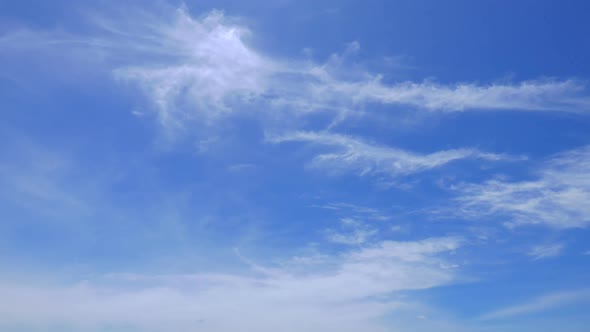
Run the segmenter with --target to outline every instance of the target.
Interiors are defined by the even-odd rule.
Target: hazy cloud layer
[[[252,266],[257,277],[227,274],[157,275],[117,274],[71,285],[57,286],[39,286],[4,282],[0,287],[0,295],[13,301],[0,301],[0,320],[7,324],[11,323],[33,327],[57,325],[93,331],[109,326],[117,328],[141,328],[150,331],[188,331],[196,329],[211,331],[301,331],[324,331],[329,328],[344,331],[384,331],[377,323],[378,318],[406,304],[394,295],[399,291],[431,288],[453,282],[456,272],[443,256],[460,248],[461,240],[454,238],[431,238],[412,242],[385,241],[371,244],[338,256],[328,256],[321,265],[304,265],[305,269],[296,273],[291,271],[297,267],[292,265],[288,268],[266,268]]]

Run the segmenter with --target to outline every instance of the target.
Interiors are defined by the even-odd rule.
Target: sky
[[[0,330],[22,332],[198,332],[281,331],[452,332],[583,332],[590,324],[590,64],[590,1],[502,0],[228,1],[29,1],[0,1]]]

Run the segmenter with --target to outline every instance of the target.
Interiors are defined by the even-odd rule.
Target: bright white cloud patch
[[[586,146],[581,148],[558,154],[549,159],[538,169],[536,179],[528,181],[491,180],[481,184],[472,184],[460,186],[456,188],[462,195],[458,198],[463,208],[458,212],[467,218],[475,218],[485,216],[502,216],[507,217],[507,225],[540,224],[558,228],[571,228],[584,227],[590,224],[590,147]]]
[[[58,324],[91,331],[106,327],[144,328],[150,331],[185,331],[200,330],[225,332],[230,331],[326,331],[326,329],[342,331],[384,331],[375,319],[405,304],[394,295],[396,291],[431,288],[453,282],[456,273],[445,260],[444,255],[458,249],[461,241],[455,238],[432,238],[414,242],[387,241],[369,245],[342,255],[330,257],[323,267],[298,273],[285,269],[256,269],[263,274],[257,277],[221,274],[151,276],[147,275],[113,275],[105,280],[83,282],[73,286],[38,287],[29,285],[2,283],[0,295],[13,301],[0,301],[0,320],[6,324],[32,322],[31,326],[46,326]]]
[[[152,38],[161,42],[145,49],[148,53],[166,52],[170,55],[146,65],[137,65],[117,69],[115,73],[117,77],[137,82],[155,104],[161,119],[165,125],[197,117],[208,119],[222,113],[231,111],[230,101],[232,97],[244,99],[260,96],[268,89],[267,76],[277,70],[271,60],[265,58],[249,47],[244,40],[250,32],[244,27],[232,23],[219,12],[212,12],[201,19],[194,19],[184,10],[178,10],[172,20],[158,22],[150,32]]]

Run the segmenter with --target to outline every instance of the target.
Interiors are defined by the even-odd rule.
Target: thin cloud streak
[[[324,132],[296,132],[288,134],[268,137],[266,141],[276,144],[286,142],[308,142],[314,145],[332,147],[335,151],[328,153],[323,153],[315,156],[311,162],[311,166],[333,172],[356,172],[359,176],[372,175],[384,175],[392,178],[404,176],[438,168],[455,161],[466,159],[477,159],[491,161],[499,161],[514,160],[514,157],[498,154],[481,152],[474,149],[458,149],[446,150],[428,154],[418,154],[369,142],[362,139],[349,136]]]
[[[542,245],[532,247],[528,254],[530,256],[535,260],[537,260],[557,257],[563,252],[564,246],[563,244],[557,243],[558,244]]]
[[[327,237],[329,241],[340,244],[349,245],[361,245],[367,242],[372,237],[378,234],[378,230],[360,221],[350,218],[344,218],[340,220],[342,226],[341,230],[327,229]]]
[[[499,179],[491,180],[481,184],[467,184],[454,187],[459,193],[457,200],[460,206],[455,210],[458,215],[468,219],[495,216],[500,216],[508,218],[506,225],[511,227],[520,225],[531,224],[544,225],[559,229],[587,227],[590,223],[590,146],[585,146],[580,148],[564,152],[553,156],[538,168],[536,174],[537,178],[529,181],[510,181]]]
[[[491,320],[506,319],[512,317],[539,313],[544,311],[578,303],[590,301],[590,289],[583,289],[581,290],[560,292],[549,294],[533,299],[526,303],[516,305],[501,309],[482,315],[480,319],[487,320]]]
[[[377,76],[370,81],[358,82],[341,82],[333,80],[328,80],[325,85],[317,87],[319,94],[333,95],[335,99],[347,96],[354,102],[372,102],[386,104],[395,104],[412,106],[433,111],[451,112],[475,110],[547,111],[560,111],[578,113],[587,112],[590,108],[590,98],[582,96],[587,89],[583,83],[574,80],[556,81],[531,80],[514,84],[499,84],[479,85],[471,83],[463,83],[448,85],[431,82],[418,83],[414,82],[405,82],[389,85],[382,83],[381,77]]]

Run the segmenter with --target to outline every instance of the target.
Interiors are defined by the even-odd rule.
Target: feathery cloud
[[[357,172],[360,176],[369,175],[384,175],[392,178],[422,172],[441,167],[451,162],[466,159],[479,159],[492,161],[510,160],[514,158],[501,154],[487,153],[472,149],[458,149],[446,150],[428,154],[420,154],[371,143],[362,139],[349,136],[322,132],[295,132],[288,134],[270,137],[266,140],[272,143],[279,143],[297,141],[308,142],[315,145],[333,147],[333,152],[320,154],[313,158],[311,166],[327,170],[331,172],[342,172],[346,171]]]
[[[499,319],[503,319],[516,316],[538,313],[551,309],[574,304],[577,303],[590,301],[590,290],[586,289],[571,291],[566,291],[549,294],[533,299],[527,303],[516,305],[501,309],[485,314],[481,318],[486,320]]]
[[[557,257],[561,254],[564,248],[563,244],[557,243],[559,244],[541,245],[532,247],[528,254],[530,256],[535,260]]]
[[[124,18],[112,16],[108,19],[95,15],[89,20],[91,27],[86,34],[77,33],[24,30],[10,31],[0,37],[0,53],[35,48],[36,54],[58,49],[63,58],[63,49],[69,49],[70,56],[98,59],[118,79],[136,86],[145,94],[162,125],[170,129],[178,128],[193,121],[210,122],[236,112],[249,112],[274,118],[281,114],[302,116],[314,111],[335,113],[335,123],[344,119],[350,114],[367,115],[366,106],[371,103],[406,106],[414,109],[445,112],[454,111],[485,110],[587,112],[590,108],[590,97],[585,83],[574,79],[556,80],[531,80],[513,83],[478,84],[466,82],[447,84],[426,81],[384,82],[382,73],[373,73],[347,61],[360,49],[359,43],[353,41],[342,54],[334,54],[325,62],[297,59],[288,59],[270,56],[248,43],[252,32],[236,18],[226,16],[221,11],[212,11],[199,17],[193,17],[185,6],[175,10],[161,10],[158,14],[133,9]]]
[[[330,228],[327,232],[327,236],[329,241],[336,243],[348,245],[359,245],[363,244],[378,233],[378,230],[369,226],[362,222],[349,218],[341,218],[342,230],[338,231]]]
[[[507,225],[512,226],[527,224],[539,224],[561,229],[586,227],[590,222],[590,146],[585,146],[580,148],[568,151],[555,155],[539,167],[536,173],[537,178],[529,181],[510,181],[497,179],[488,181],[482,184],[468,184],[459,186],[455,188],[460,194],[458,200],[462,208],[457,210],[464,218],[476,218],[490,216],[497,216],[507,218]]]

